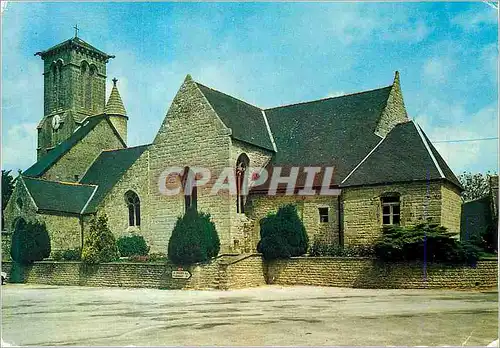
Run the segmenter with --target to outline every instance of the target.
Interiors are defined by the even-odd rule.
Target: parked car
[[[7,275],[6,272],[1,272],[1,282],[2,286],[4,284],[6,279],[7,279]]]

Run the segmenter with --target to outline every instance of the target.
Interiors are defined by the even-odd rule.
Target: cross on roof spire
[[[116,77],[112,79],[113,83],[113,84],[115,87],[118,80]]]
[[[75,30],[75,38],[79,37],[78,36],[78,33],[79,29],[76,23],[74,27],[73,27]]]

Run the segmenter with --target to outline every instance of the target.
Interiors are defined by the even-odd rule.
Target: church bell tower
[[[41,57],[44,62],[44,115],[37,128],[38,132],[37,160],[71,135],[86,117],[103,113],[105,108],[106,72],[106,65],[110,58],[115,58],[97,49],[78,37],[78,29],[76,26],[75,37],[65,41],[46,50],[35,54]]]

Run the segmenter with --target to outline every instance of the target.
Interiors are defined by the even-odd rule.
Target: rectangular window
[[[322,208],[318,208],[319,214],[320,222],[329,222],[329,208],[327,207],[320,207]]]
[[[384,225],[400,225],[400,204],[399,197],[388,197],[382,199],[382,221]]]

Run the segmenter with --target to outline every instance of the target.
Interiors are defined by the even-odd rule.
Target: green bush
[[[149,249],[143,236],[137,235],[127,236],[120,237],[117,241],[117,246],[121,257],[127,257],[135,255],[143,255],[141,256],[148,255]]]
[[[117,247],[115,238],[107,225],[107,217],[105,214],[97,217],[93,217],[90,222],[89,231],[85,239],[81,256],[82,262],[89,264],[94,264],[114,261],[119,258],[118,248]]]
[[[11,245],[11,256],[14,261],[23,264],[29,264],[35,261],[39,261],[50,256],[51,248],[50,238],[44,223],[35,223],[27,222],[22,218],[16,225],[12,238]]]
[[[201,213],[194,209],[188,209],[184,216],[179,218],[176,223],[172,232],[168,247],[168,257],[174,264],[188,265],[198,262],[202,262],[218,255],[220,248],[220,241],[214,224],[211,220],[210,215],[205,213]]]
[[[383,236],[374,246],[375,253],[378,259],[385,261],[420,261],[448,263],[454,264],[459,263],[474,263],[478,259],[479,248],[467,242],[461,242],[453,237],[453,233],[447,232],[446,228],[441,226],[430,224],[418,224],[420,225],[406,227],[396,226],[388,226],[383,228]]]
[[[269,260],[303,255],[307,252],[308,244],[308,237],[304,226],[297,213],[295,205],[286,205],[279,208],[277,214],[270,214],[266,217],[260,220],[260,240],[257,246],[258,252],[262,253],[264,258]]]
[[[59,250],[52,253],[52,259],[55,261],[77,261],[81,259],[81,251],[80,247],[75,249]]]
[[[312,245],[309,252],[309,256],[321,256],[344,257],[370,257],[374,255],[374,251],[372,246],[345,246],[343,247],[339,245],[324,243],[319,240],[315,240]]]

